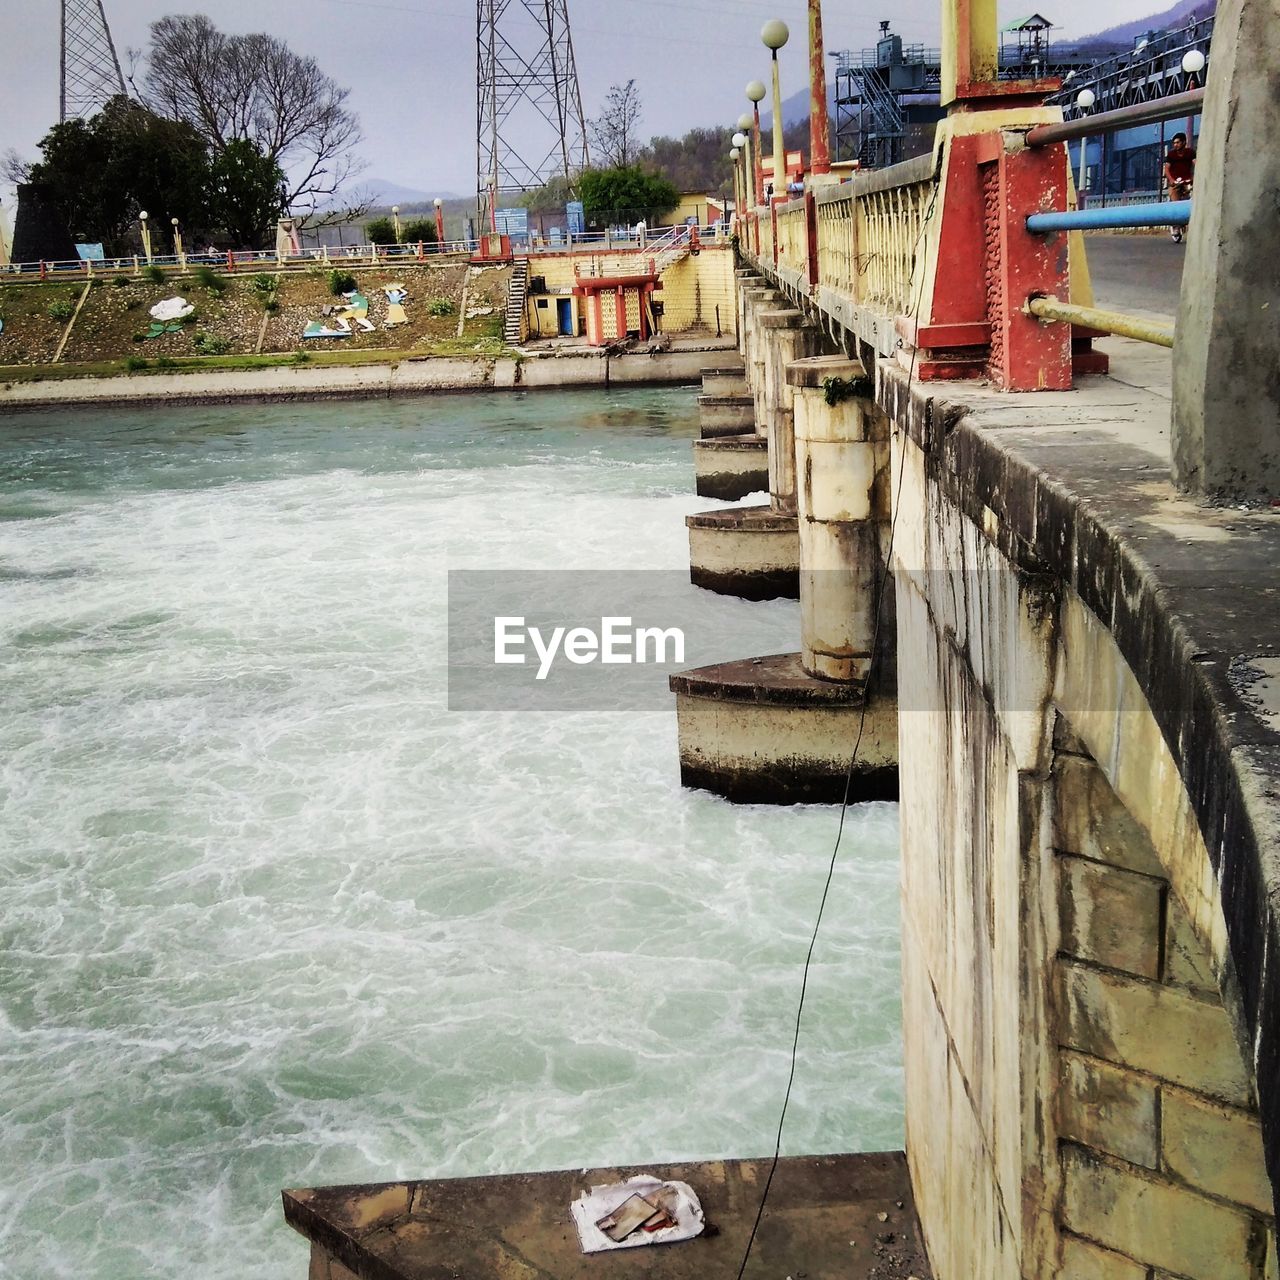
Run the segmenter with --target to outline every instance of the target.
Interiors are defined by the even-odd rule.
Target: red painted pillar
[[[813,175],[827,174],[830,169],[829,146],[829,127],[821,9],[821,0],[808,0],[810,81],[810,170]]]
[[[626,337],[626,310],[625,293],[622,286],[618,286],[615,291],[615,322],[617,332],[616,336],[621,339]]]
[[[443,249],[445,239],[442,207],[436,206],[435,213],[437,233],[437,242],[441,249]]]
[[[817,286],[819,278],[819,266],[816,201],[816,194],[812,189],[805,192],[807,258],[808,268],[808,279],[811,291]]]
[[[228,249],[226,256],[228,272],[235,272],[235,261],[234,252]]]

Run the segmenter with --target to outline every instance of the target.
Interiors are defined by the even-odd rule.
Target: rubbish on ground
[[[673,1243],[693,1238],[704,1230],[704,1217],[698,1198],[686,1182],[660,1180],[649,1175],[639,1175],[624,1182],[593,1187],[570,1206],[583,1252],[588,1253],[660,1243]]]
[[[178,320],[192,314],[196,308],[179,295],[161,301],[152,306],[149,313],[154,320],[165,322]]]

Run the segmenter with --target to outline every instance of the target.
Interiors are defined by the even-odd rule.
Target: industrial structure
[[[111,97],[124,94],[125,86],[119,61],[101,0],[61,0],[60,79],[60,120],[89,117],[97,113]]]
[[[1110,57],[1066,79],[1060,92],[1048,100],[1062,107],[1066,119],[1074,120],[1098,113],[1142,106],[1204,85],[1215,18],[1211,15],[1170,31],[1149,31],[1137,39],[1132,50]],[[1184,131],[1193,147],[1198,135],[1199,113],[1192,113],[1184,120],[1140,124],[1070,144],[1073,172],[1080,175],[1080,147],[1085,147],[1084,180],[1080,183],[1091,202],[1100,203],[1119,197],[1151,196],[1161,189],[1163,156],[1173,132]],[[1199,73],[1184,69],[1184,58],[1197,52],[1203,60]],[[1088,109],[1080,105],[1079,97],[1086,89],[1094,97]]]
[[[567,0],[477,0],[477,203],[481,227],[497,229],[496,214],[501,194],[535,190],[555,176],[572,177],[588,163],[588,152],[585,121],[569,23]]]
[[[942,52],[919,44],[905,44],[884,19],[875,47],[836,54],[836,150],[839,161],[857,160],[862,168],[883,168],[930,149],[934,126],[943,113],[939,104]],[[1010,22],[1000,34],[999,73],[1001,80],[1038,80],[1071,76],[1091,61],[1089,55],[1051,43],[1052,22],[1038,13]]]

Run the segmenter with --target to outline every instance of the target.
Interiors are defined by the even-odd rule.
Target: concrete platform
[[[873,696],[863,714],[864,686],[820,680],[804,672],[798,652],[713,665],[671,675],[669,684],[676,697],[681,780],[684,786],[707,790],[739,803],[773,803],[840,802],[848,784],[850,801],[897,799],[897,704],[893,696]],[[849,763],[860,725],[862,734],[852,778],[848,778]]]
[[[781,514],[768,505],[731,508],[686,516],[690,547],[690,579],[695,585],[720,593],[748,599],[799,598],[799,540],[797,516]]]
[[[755,430],[755,402],[753,397],[745,392],[732,394],[702,394],[698,398],[701,437],[707,439],[747,432]]]
[[[749,389],[747,385],[744,365],[740,360],[736,365],[726,360],[720,366],[702,369],[702,393],[710,396],[747,394]]]
[[[282,1193],[286,1222],[313,1243],[309,1280],[669,1280],[737,1276],[768,1173],[769,1160],[742,1160],[292,1190]],[[850,1280],[931,1280],[902,1153],[785,1158],[779,1162],[745,1276],[753,1280],[836,1276]],[[704,1234],[684,1243],[589,1255],[581,1254],[568,1206],[588,1186],[617,1181],[641,1172],[689,1182],[701,1200],[707,1224]]]
[[[753,433],[745,434],[695,441],[693,447],[696,493],[701,496],[727,501],[735,501],[755,492],[768,492],[768,461],[767,438]]]

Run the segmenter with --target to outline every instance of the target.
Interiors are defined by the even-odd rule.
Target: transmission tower
[[[556,175],[572,178],[588,163],[586,128],[569,24],[567,0],[477,0],[477,189],[481,226],[488,228],[502,193],[534,190]]]
[[[103,7],[103,0],[61,0],[61,43],[60,120],[88,117],[97,113],[110,97],[125,94],[123,76]]]

